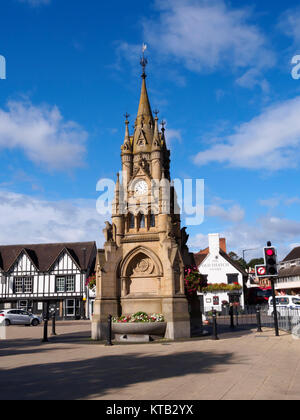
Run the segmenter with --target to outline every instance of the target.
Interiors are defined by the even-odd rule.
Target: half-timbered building
[[[82,243],[70,243],[23,245],[0,246],[0,309],[19,308],[25,309],[37,314],[42,314],[45,306],[45,302],[50,301],[50,310],[56,310],[58,318],[69,319],[90,318],[89,292],[86,281],[95,268],[95,261],[97,250],[95,242],[84,242]]]

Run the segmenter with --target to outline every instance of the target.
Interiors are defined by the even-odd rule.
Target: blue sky
[[[261,248],[269,239],[278,246],[282,257],[295,245],[300,245],[300,193],[299,189],[300,139],[300,81],[292,78],[292,58],[300,52],[300,9],[297,2],[196,0],[130,1],[100,2],[96,0],[8,0],[1,5],[0,28],[0,54],[7,59],[7,80],[0,80],[0,151],[1,160],[0,183],[0,243],[14,243],[95,240],[102,246],[103,217],[95,211],[97,197],[96,184],[100,178],[114,178],[120,167],[120,149],[124,136],[124,113],[129,112],[132,126],[137,110],[141,84],[139,59],[143,42],[148,45],[147,83],[152,108],[158,108],[167,122],[167,130],[172,160],[172,177],[177,178],[205,178],[205,219],[202,225],[189,227],[191,249],[196,250],[206,247],[208,233],[218,232],[227,237],[228,249],[241,253],[242,249]],[[258,249],[246,257],[260,256],[262,252]]]

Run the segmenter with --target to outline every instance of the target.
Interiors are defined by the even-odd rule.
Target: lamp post
[[[246,249],[242,251],[243,257],[244,262],[245,260],[245,253],[250,251],[254,251],[259,249],[261,248],[253,248],[251,249]]]

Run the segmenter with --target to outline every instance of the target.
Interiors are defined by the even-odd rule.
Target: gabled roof
[[[295,248],[287,255],[283,261],[283,262],[290,261],[298,259],[300,259],[300,247],[297,247]]]
[[[201,265],[205,259],[208,255],[209,254],[205,254],[197,253],[198,254],[194,254],[194,258],[196,265],[197,266]]]
[[[226,253],[224,251],[220,250],[220,255],[225,259],[233,266],[244,276],[248,276],[248,273],[235,261]]]
[[[60,243],[44,244],[22,245],[18,245],[0,246],[0,267],[4,272],[8,272],[16,261],[22,252],[25,251],[33,263],[40,272],[47,272],[64,250],[67,250],[70,255],[79,267],[80,269],[85,271],[88,267],[92,257],[96,254],[96,242],[78,242],[76,243]]]
[[[288,268],[286,268],[280,269],[278,274],[279,276],[279,278],[290,277],[296,276],[300,276],[300,266],[295,266],[295,265]]]
[[[33,250],[25,248],[22,248],[19,253],[15,259],[12,263],[11,266],[8,267],[6,271],[10,271],[22,254],[25,254],[36,269],[37,271],[39,270],[38,265],[38,261],[35,253]]]
[[[221,249],[220,248],[219,254],[226,260],[234,267],[244,276],[248,276],[248,273],[235,261],[225,252]],[[208,249],[198,252],[200,253],[194,254],[194,259],[196,263],[197,266],[201,265],[209,254],[209,249],[207,248]]]

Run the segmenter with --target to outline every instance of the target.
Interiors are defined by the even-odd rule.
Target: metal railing
[[[268,305],[245,306],[245,308],[236,307],[230,308],[223,308],[222,312],[216,312],[216,319],[218,326],[228,327],[233,330],[237,328],[260,328],[258,327],[274,328],[274,317],[271,309],[270,311]],[[300,309],[294,309],[278,307],[277,309],[278,325],[279,329],[291,333],[294,328],[299,325],[299,334],[300,332]],[[212,311],[205,313],[207,320],[208,318],[212,326],[214,320]]]

